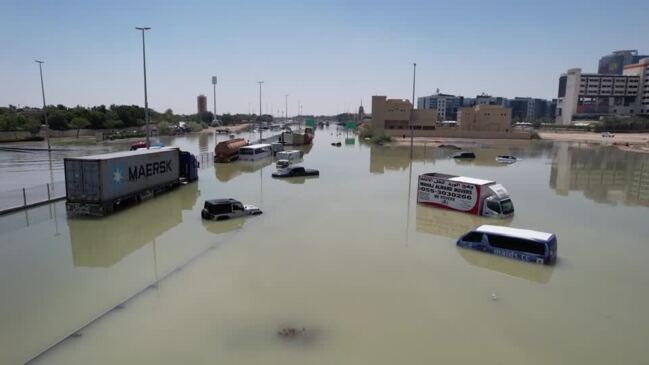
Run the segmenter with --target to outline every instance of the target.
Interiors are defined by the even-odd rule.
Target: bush
[[[642,131],[649,131],[649,118],[638,117],[618,118],[610,117],[612,118],[604,118],[601,123],[595,126],[595,131],[598,132],[611,131],[609,132]]]
[[[371,137],[371,142],[375,144],[382,144],[393,141],[392,140],[392,137],[388,135],[385,134],[374,136]]]
[[[191,121],[187,123],[189,127],[192,132],[199,132],[203,130],[204,129],[203,124]]]
[[[171,127],[169,123],[167,122],[161,122],[159,123],[158,124],[158,131],[160,135],[169,135],[171,132]]]

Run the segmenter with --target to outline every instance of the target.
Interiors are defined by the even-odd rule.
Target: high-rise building
[[[197,98],[197,113],[200,114],[207,112],[207,98],[206,96],[201,94]]]
[[[437,93],[429,96],[419,97],[417,100],[417,109],[437,109],[437,119],[440,121],[455,121],[457,118],[457,112],[460,107],[462,107],[464,97],[439,93],[439,89]]]
[[[635,110],[637,110],[639,114],[649,115],[649,57],[640,60],[637,64],[627,65],[624,68],[623,75],[628,76],[635,76],[639,78],[638,93],[635,104]]]
[[[605,74],[622,75],[624,70],[624,66],[638,63],[641,59],[649,57],[649,55],[639,55],[637,50],[621,50],[612,52],[610,55],[603,56],[599,61],[598,70],[598,74]]]
[[[647,76],[649,67],[649,58],[644,58],[638,63],[624,66],[623,75],[584,73],[578,68],[570,69],[559,77],[558,100],[556,110],[556,122],[562,124],[569,124],[574,119],[590,119],[605,116],[629,116],[641,114],[649,114],[649,80]]]
[[[507,107],[508,105],[508,99],[504,97],[496,97],[486,94],[482,93],[484,94],[478,95],[476,96],[474,105],[498,105],[503,107]]]
[[[548,120],[554,119],[554,114],[553,101],[542,99],[526,97],[516,97],[513,99],[509,100],[509,105],[512,110],[512,120],[519,122],[524,122]]]

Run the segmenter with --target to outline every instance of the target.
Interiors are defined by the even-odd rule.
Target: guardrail
[[[0,215],[9,213],[15,211],[32,207],[63,199],[66,197],[65,184],[64,180],[56,182],[9,190],[0,192]]]

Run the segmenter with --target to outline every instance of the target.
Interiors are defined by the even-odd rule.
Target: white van
[[[285,160],[289,161],[289,163],[293,164],[299,162],[301,162],[303,158],[303,151],[297,150],[287,150],[283,151],[277,152],[276,156],[277,160]]]
[[[262,159],[267,158],[272,156],[272,146],[269,144],[256,144],[254,145],[244,146],[239,149],[239,160],[244,161],[253,161]]]

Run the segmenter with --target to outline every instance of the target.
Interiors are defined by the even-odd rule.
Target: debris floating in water
[[[496,293],[492,293],[491,296],[492,300],[497,301],[498,299],[498,295],[497,297]]]
[[[278,336],[285,338],[294,338],[300,335],[306,331],[306,329],[304,328],[298,329],[291,327],[286,327],[277,332]]]

